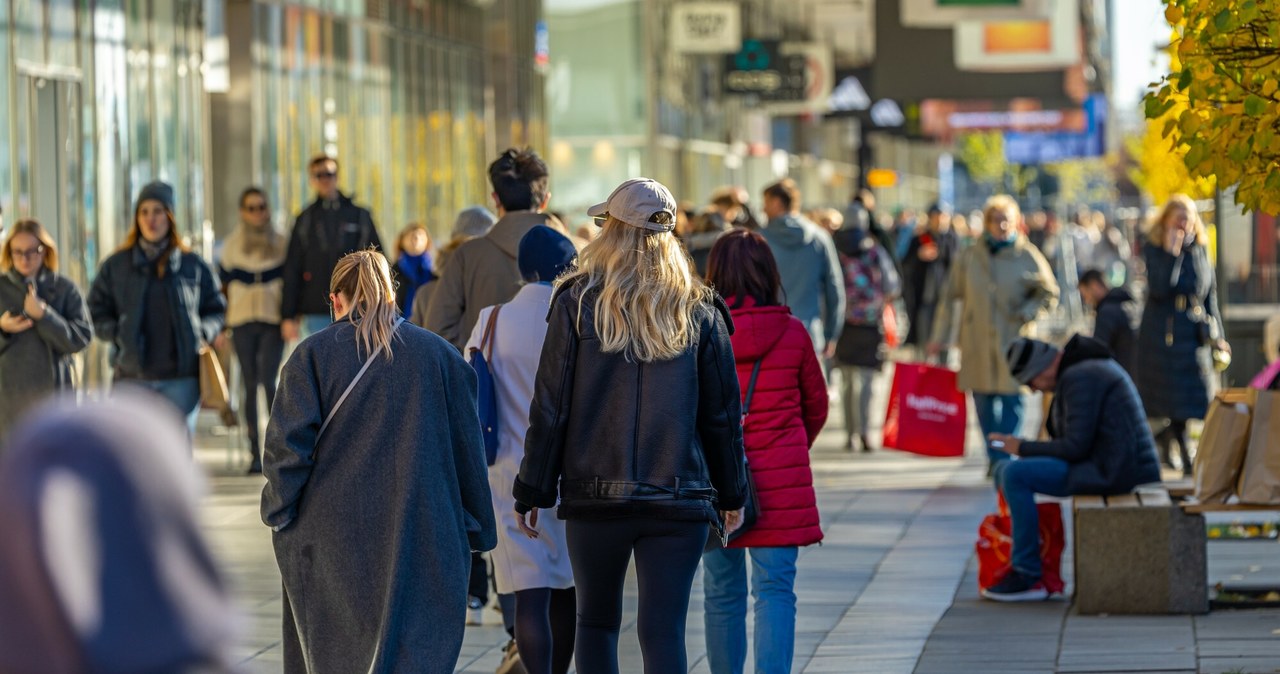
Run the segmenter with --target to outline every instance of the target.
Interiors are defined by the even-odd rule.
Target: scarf
[[[280,238],[269,224],[260,228],[241,223],[240,228],[240,234],[243,254],[248,258],[273,259],[280,255]]]
[[[1017,238],[1016,233],[1007,239],[997,239],[988,232],[983,232],[983,240],[990,254],[995,255],[1014,244]]]
[[[154,262],[162,256],[170,247],[170,241],[166,239],[159,242],[153,243],[140,236],[138,239],[138,245],[148,262]]]
[[[415,295],[419,287],[436,278],[432,268],[432,261],[430,255],[425,252],[419,255],[401,254],[397,261],[396,266],[398,270],[408,281],[402,285],[405,289],[405,299],[404,312],[407,314],[412,311]]]

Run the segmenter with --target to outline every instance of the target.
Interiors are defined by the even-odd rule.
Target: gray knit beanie
[[[1006,356],[1012,376],[1022,384],[1027,385],[1052,365],[1059,352],[1057,347],[1042,341],[1022,337],[1015,340],[1006,348]]]
[[[471,238],[485,236],[497,221],[492,213],[483,207],[474,206],[462,210],[457,217],[452,232],[453,237],[463,236]]]

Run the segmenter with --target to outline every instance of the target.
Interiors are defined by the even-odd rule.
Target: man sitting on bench
[[[1037,601],[1049,596],[1041,581],[1041,568],[1038,515],[1034,499],[1036,493],[1059,497],[1084,494],[1109,495],[1126,493],[1140,485],[1162,480],[1154,442],[1138,392],[1131,379],[1102,342],[1077,334],[1061,349],[1040,341],[1019,337],[1005,352],[1013,377],[1034,390],[1054,393],[1048,417],[1049,441],[1021,441],[1017,437],[994,434],[987,439],[995,446],[1019,458],[1002,463],[995,473],[995,483],[1007,503],[1012,520],[1012,569],[1002,581],[982,592],[983,597],[998,601]]]

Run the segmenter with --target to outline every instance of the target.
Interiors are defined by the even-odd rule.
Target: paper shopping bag
[[[1280,391],[1258,391],[1253,410],[1253,415],[1247,450],[1244,457],[1239,484],[1239,496],[1242,503],[1260,505],[1280,505]]]
[[[916,363],[898,363],[895,369],[883,432],[883,446],[927,456],[946,457],[964,456],[967,419],[966,395],[956,389],[956,373],[952,370]]]
[[[231,400],[225,375],[216,351],[210,345],[202,345],[198,353],[201,406],[218,412],[224,426],[233,427],[237,425],[237,418]]]
[[[1255,389],[1228,389],[1219,392],[1210,403],[1195,460],[1194,470],[1196,500],[1202,503],[1225,503],[1235,492],[1249,442],[1251,413],[1258,393]]]

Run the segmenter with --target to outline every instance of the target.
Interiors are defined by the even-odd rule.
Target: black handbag
[[[710,535],[705,550],[712,550],[732,542],[738,538],[752,527],[757,522],[759,515],[759,504],[755,482],[744,452],[744,469],[746,476],[746,498],[744,502],[742,523],[740,527],[726,537],[723,533],[724,529],[723,521],[718,525],[719,535]],[[755,361],[742,409],[742,421],[744,426],[750,407],[756,383],[763,359]]]

